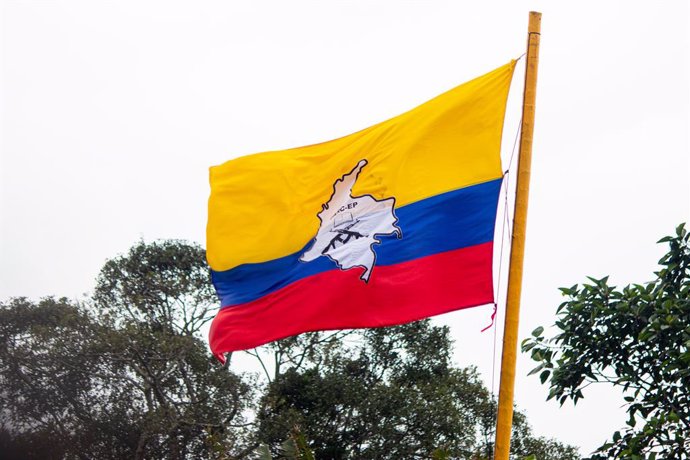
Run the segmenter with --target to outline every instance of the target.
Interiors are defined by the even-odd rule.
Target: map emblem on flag
[[[378,200],[370,195],[352,197],[352,190],[361,171],[367,164],[367,160],[360,160],[353,170],[336,180],[333,186],[333,193],[329,200],[322,205],[322,211],[317,214],[321,224],[312,245],[299,259],[305,263],[323,256],[330,258],[340,269],[345,270],[355,267],[363,267],[364,271],[360,277],[363,281],[368,282],[376,260],[374,245],[382,243],[377,236],[396,235],[398,239],[402,238],[402,231],[398,225],[398,219],[394,212],[395,197]]]

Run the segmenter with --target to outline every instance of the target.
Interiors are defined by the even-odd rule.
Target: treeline
[[[433,326],[428,320],[390,328],[303,334],[249,352],[264,371],[258,374],[238,372],[231,363],[222,367],[209,353],[200,328],[212,318],[218,306],[202,248],[182,242],[137,243],[127,254],[105,263],[90,299],[79,303],[65,298],[46,298],[36,302],[17,297],[0,304],[0,451],[5,459],[229,459],[306,458],[298,455],[312,455],[317,459],[411,459],[420,458],[489,459],[493,448],[495,403],[473,368],[460,368],[451,363],[452,344],[447,327]],[[565,460],[579,458],[576,448],[534,435],[523,413],[515,413],[512,453],[516,459],[533,455],[540,460]]]

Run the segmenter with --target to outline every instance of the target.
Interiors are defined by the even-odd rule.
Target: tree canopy
[[[5,452],[15,452],[17,458],[49,458],[204,458],[212,447],[240,455],[248,446],[244,439],[245,411],[251,403],[252,389],[246,379],[216,364],[202,339],[193,334],[208,316],[214,300],[209,294],[208,277],[202,248],[177,242],[134,245],[128,255],[109,260],[101,273],[93,301],[86,305],[48,298],[36,303],[23,299],[14,299],[0,307],[0,405],[3,409],[2,426]]]
[[[311,334],[311,346],[308,337],[274,345],[282,353],[311,348],[308,358],[297,365],[290,365],[271,381],[261,400],[259,415],[259,439],[268,445],[274,454],[278,455],[291,427],[298,425],[317,459],[405,459],[428,458],[434,453],[438,458],[487,459],[492,457],[496,404],[474,368],[460,368],[452,364],[452,344],[447,327],[434,326],[429,319],[399,326],[346,332],[332,340],[325,338],[326,334]],[[539,459],[578,459],[577,449],[555,441],[534,436],[524,413],[518,412],[515,418],[511,457],[520,459],[535,453]]]
[[[560,289],[567,298],[558,308],[558,319],[555,323],[556,334],[546,338],[543,327],[536,328],[532,338],[523,341],[522,349],[540,364],[531,373],[539,373],[541,381],[550,387],[548,398],[557,400],[562,404],[568,400],[576,402],[582,398],[586,387],[595,382],[607,382],[623,390],[624,403],[629,417],[626,428],[613,433],[610,440],[599,448],[591,458],[670,459],[690,459],[690,235],[681,224],[674,234],[658,241],[669,245],[669,249],[659,262],[661,269],[655,273],[656,278],[648,283],[628,285],[620,289],[610,285],[607,277],[600,279],[589,278],[591,282]]]
[[[66,459],[109,458],[181,459],[186,458],[245,459],[261,458],[372,459],[456,458],[477,460],[491,458],[496,405],[474,368],[462,368],[452,363],[452,344],[448,328],[435,326],[428,320],[388,328],[303,334],[248,351],[266,371],[262,374],[237,371],[232,362],[222,367],[209,353],[201,332],[217,308],[203,249],[177,240],[137,244],[126,254],[107,261],[98,277],[93,296],[79,303],[65,298],[46,298],[36,302],[19,297],[0,304],[0,449],[6,458]],[[576,448],[534,435],[523,412],[515,415],[513,459],[535,454],[541,460],[578,458]]]

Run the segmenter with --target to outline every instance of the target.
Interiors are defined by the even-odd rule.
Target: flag
[[[210,191],[207,233],[207,256],[214,285],[222,304],[210,328],[209,342],[213,354],[223,362],[225,352],[252,348],[282,338],[309,331],[388,326],[408,322],[446,312],[493,302],[492,257],[497,202],[502,180],[500,148],[506,102],[515,61],[457,87],[401,115],[339,139],[303,147],[244,156],[210,168]]]

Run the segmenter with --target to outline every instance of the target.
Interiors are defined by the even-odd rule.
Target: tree
[[[132,247],[127,255],[107,261],[100,273],[94,293],[94,305],[99,314],[117,333],[108,338],[109,349],[102,351],[105,358],[123,364],[132,385],[128,397],[139,406],[140,430],[135,454],[137,458],[169,458],[210,457],[216,450],[221,456],[234,455],[241,457],[254,448],[248,435],[249,425],[243,412],[251,406],[252,391],[250,386],[230,370],[216,365],[200,335],[200,328],[213,317],[217,300],[212,286],[203,248],[174,240],[147,244],[142,242]]]
[[[249,352],[265,367],[265,380],[234,372],[232,367],[219,365],[208,351],[200,330],[218,308],[201,247],[175,241],[136,244],[128,253],[105,262],[92,298],[82,303],[49,297],[36,303],[22,298],[0,303],[0,450],[5,458],[68,459],[94,458],[177,459],[188,458],[233,459],[443,458],[488,459],[492,452],[496,405],[473,368],[463,369],[452,364],[449,328],[433,326],[429,320],[388,328],[301,334]],[[540,460],[577,458],[574,448],[534,436],[522,412],[515,415],[513,458],[518,459],[535,452]]]
[[[211,283],[210,274],[205,258],[205,252],[200,246],[174,240],[149,243],[140,242],[131,248],[126,256],[117,257],[107,261],[99,274],[94,295],[95,304],[100,314],[106,313],[119,324],[141,324],[157,330],[165,329],[172,333],[189,336],[198,335],[202,326],[213,318],[217,308],[217,298]]]
[[[4,430],[3,451],[15,458],[84,458],[101,455],[124,455],[132,432],[126,401],[121,401],[113,394],[103,394],[99,388],[99,381],[92,375],[100,366],[94,347],[94,336],[99,333],[98,327],[84,309],[66,299],[44,299],[36,305],[20,297],[0,307],[0,402]]]
[[[626,429],[613,433],[610,441],[601,446],[591,458],[670,459],[686,459],[690,457],[690,236],[681,224],[676,230],[676,235],[663,238],[658,243],[668,243],[669,249],[659,262],[661,267],[653,281],[643,284],[633,284],[620,289],[609,285],[608,278],[599,279],[589,278],[592,282],[560,289],[568,299],[558,307],[557,334],[546,339],[543,327],[536,328],[531,339],[524,340],[522,347],[539,364],[531,373],[540,373],[540,380],[550,386],[549,399],[556,398],[561,404],[570,399],[575,403],[584,396],[583,390],[592,383],[607,382],[623,390],[626,409],[629,416]]]
[[[202,248],[175,241],[134,245],[127,255],[108,261],[101,272],[93,302],[87,305],[77,305],[65,299],[45,299],[36,304],[21,298],[0,305],[0,375],[5,441],[18,449],[32,439],[42,441],[57,439],[54,458],[220,458],[245,457],[254,447],[245,411],[252,407],[253,390],[246,379],[217,364],[209,354],[204,340],[199,337],[199,328],[210,319],[215,302]]]
[[[314,333],[274,344],[272,349],[282,356],[297,356],[304,359],[287,359],[282,372],[273,375],[260,404],[258,437],[269,446],[274,455],[278,456],[290,430],[296,426],[300,427],[317,459],[375,458],[382,459],[399,459],[428,458],[435,453],[440,458],[478,459],[490,457],[493,449],[493,433],[496,406],[473,368],[461,369],[451,364],[452,344],[447,327],[433,326],[429,319],[396,327],[341,332],[333,341],[330,335]],[[532,453],[539,453],[542,460],[578,458],[576,449],[554,441],[534,437],[524,415],[519,412],[516,416],[513,458],[522,458]]]

